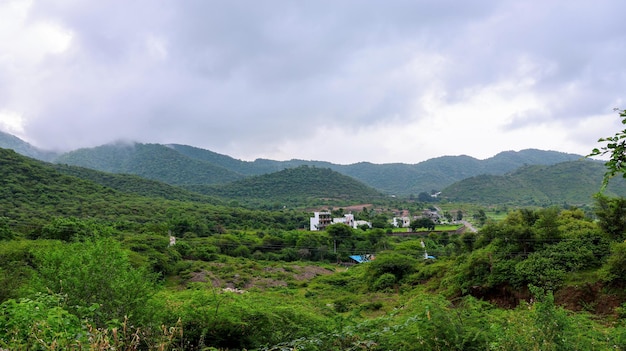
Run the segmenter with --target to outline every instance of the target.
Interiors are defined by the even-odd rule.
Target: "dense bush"
[[[382,254],[377,256],[375,260],[369,262],[367,269],[367,274],[370,288],[373,290],[386,289],[401,282],[406,277],[414,272],[417,264],[417,260],[408,256],[393,253],[391,254]]]
[[[148,272],[142,267],[132,267],[127,254],[116,240],[108,238],[82,242],[63,244],[59,243],[56,247],[37,250],[34,252],[37,275],[37,281],[32,285],[40,291],[51,291],[66,296],[66,303],[70,311],[81,318],[90,317],[97,326],[102,326],[109,320],[122,320],[127,316],[138,321],[149,317],[148,311],[143,310],[145,303],[154,291],[156,277]]]

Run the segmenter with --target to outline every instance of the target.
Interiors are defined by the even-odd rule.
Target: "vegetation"
[[[613,136],[598,139],[598,142],[607,144],[599,148],[594,148],[590,154],[586,157],[601,156],[608,154],[610,158],[605,164],[607,169],[603,179],[603,190],[608,185],[610,178],[614,177],[616,174],[621,173],[624,178],[626,178],[626,130],[619,131]],[[616,109],[622,120],[622,124],[626,124],[626,110],[622,110]]]
[[[442,190],[441,197],[453,202],[464,202],[488,204],[494,205],[499,204],[514,206],[577,206],[581,207],[591,205],[593,201],[593,196],[601,186],[604,170],[601,163],[589,160],[579,160],[547,166],[535,165],[522,167],[511,173],[502,176],[492,175],[482,175],[465,179]],[[611,196],[626,196],[626,182],[620,179],[606,189],[606,195]]]
[[[186,187],[191,190],[216,197],[232,199],[244,202],[265,202],[269,199],[281,204],[290,206],[301,205],[316,199],[327,199],[334,203],[340,203],[346,200],[364,202],[382,199],[383,195],[377,191],[349,177],[328,169],[305,166],[282,170],[278,172],[248,178],[225,185],[208,187],[199,185]]]
[[[114,143],[90,149],[79,149],[62,155],[56,158],[55,162],[62,164],[74,165],[112,173],[125,173],[138,175],[148,179],[156,180],[175,185],[190,184],[219,184],[243,178],[242,175],[213,164],[186,157],[173,149],[163,145],[155,144],[127,143]]]
[[[278,172],[286,169],[306,166],[332,170],[351,177],[385,194],[407,197],[437,189],[442,189],[458,181],[483,174],[500,175],[510,172],[524,165],[549,165],[578,159],[582,156],[551,151],[545,151],[530,149],[517,152],[511,151],[502,152],[488,159],[480,160],[467,156],[446,156],[428,160],[415,164],[373,164],[364,162],[348,165],[333,164],[328,162],[299,160],[279,161],[260,159],[251,162],[238,160],[228,156],[190,146],[174,144],[167,145],[118,142],[88,149],[77,150],[60,155],[50,152],[42,151],[15,137],[7,134],[0,134],[0,147],[13,149],[22,154],[42,160],[88,168],[113,173],[128,173],[174,185],[208,185],[225,184],[248,177]]]
[[[593,211],[571,206],[530,206],[433,203],[378,197],[328,168],[298,167],[240,182],[215,198],[133,176],[120,176],[31,160],[6,149],[0,153],[0,349],[21,350],[407,350],[610,350],[626,348],[625,206],[624,199],[602,194],[592,199]],[[349,211],[373,224],[356,229],[337,222],[321,232],[308,232],[309,209],[279,206],[291,197],[307,205],[324,197],[335,206],[325,207],[338,217]],[[413,218],[415,233],[394,233],[390,225],[392,215],[408,212],[412,218],[431,206],[430,211],[440,211],[445,221],[469,220],[480,226],[479,232],[439,231],[430,218]],[[320,180],[335,195],[312,193]],[[344,204],[361,204],[363,199],[376,200],[348,211]],[[370,262],[355,264],[352,255],[370,258]],[[259,203],[244,208],[249,198]]]

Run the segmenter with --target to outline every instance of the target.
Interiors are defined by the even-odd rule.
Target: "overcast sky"
[[[534,1],[492,0],[397,0],[375,1],[360,0],[304,1],[116,0],[98,1],[64,0],[0,0],[0,128],[44,149],[67,150],[105,144],[116,140],[187,144],[246,160],[259,158],[320,160],[343,164],[365,161],[377,163],[414,163],[442,155],[469,155],[483,160],[501,151],[534,148],[586,154],[599,145],[596,140],[624,129],[614,108],[626,108],[626,2],[622,0],[556,0]]]

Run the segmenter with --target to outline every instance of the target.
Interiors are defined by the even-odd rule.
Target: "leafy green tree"
[[[429,193],[425,192],[420,192],[418,195],[418,201],[423,202],[432,202],[433,200],[433,198]]]
[[[41,290],[65,294],[67,297],[66,302],[71,312],[80,314],[80,318],[91,317],[98,326],[102,326],[106,322],[112,320],[123,320],[125,316],[133,318],[150,318],[143,309],[145,303],[154,291],[156,277],[151,275],[144,269],[132,267],[128,255],[116,240],[107,238],[90,241],[62,244],[35,252],[36,264],[39,275],[39,285]],[[93,306],[98,306],[93,312],[93,316],[83,315]]]
[[[539,216],[534,211],[527,209],[520,209],[509,213],[502,224],[501,238],[504,242],[501,242],[502,246],[506,247],[510,254],[514,256],[523,256],[533,251],[537,243],[536,239],[536,230],[534,226]]]
[[[460,210],[459,209],[456,213],[456,219],[457,221],[461,221],[463,218],[463,212]]]
[[[372,227],[375,228],[386,228],[390,226],[389,220],[388,216],[382,213],[378,214],[372,218]]]
[[[602,230],[608,234],[611,239],[616,240],[623,240],[626,234],[626,198],[610,198],[602,194],[597,194],[595,197],[595,213],[598,218],[598,223]]]
[[[535,229],[537,238],[545,244],[552,244],[556,243],[561,239],[560,235],[559,226],[559,216],[560,210],[555,207],[550,207],[539,211],[538,216],[533,226]]]
[[[426,217],[422,217],[414,221],[412,221],[410,225],[412,230],[415,231],[418,229],[422,228],[426,228],[428,230],[434,230],[435,228],[435,222],[430,219],[430,218]]]
[[[617,174],[620,173],[626,178],[626,129],[618,132],[613,136],[610,136],[605,138],[601,138],[597,141],[600,143],[605,143],[607,144],[599,148],[594,148],[590,154],[586,157],[601,156],[609,154],[609,159],[605,164],[607,170],[604,176],[601,190],[605,189],[610,179]],[[622,124],[626,124],[626,110],[616,109],[622,120]]]
[[[478,221],[478,222],[480,225],[484,225],[485,224],[487,220],[487,216],[484,210],[483,209],[479,209],[477,213],[473,215],[473,218]]]
[[[335,223],[327,226],[325,230],[328,235],[333,243],[333,247],[337,248],[341,245],[350,247],[353,237],[354,233],[351,227],[341,223]]]
[[[611,253],[606,263],[602,268],[602,275],[604,280],[614,285],[621,286],[626,285],[626,241],[621,243],[614,243],[611,248]]]
[[[518,284],[520,287],[530,284],[549,290],[554,291],[562,285],[565,277],[565,273],[561,268],[556,266],[554,260],[539,253],[533,253],[526,259],[518,263],[515,267],[516,277],[518,280]]]

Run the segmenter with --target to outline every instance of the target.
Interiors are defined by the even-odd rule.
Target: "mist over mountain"
[[[47,161],[51,161],[60,155],[54,152],[43,150],[36,147],[11,134],[0,131],[0,148],[11,149],[20,154],[26,156],[40,160]]]

